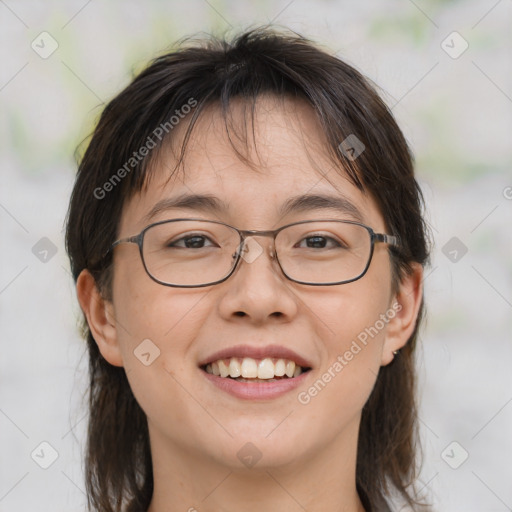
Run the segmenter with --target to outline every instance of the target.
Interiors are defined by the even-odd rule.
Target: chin
[[[275,428],[283,418],[273,424],[273,430],[268,428],[268,423],[264,422],[264,427],[259,427],[257,422],[252,421],[251,429],[241,430],[231,438],[227,435],[220,439],[212,440],[205,449],[211,453],[211,457],[217,460],[217,463],[228,466],[233,472],[248,469],[270,470],[296,463],[302,452],[306,455],[308,443],[303,433],[286,431],[281,432]],[[219,447],[212,453],[211,446]]]

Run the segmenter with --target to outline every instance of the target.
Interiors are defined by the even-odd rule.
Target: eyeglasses
[[[270,256],[275,259],[286,278],[301,285],[324,286],[344,284],[360,279],[367,272],[373,255],[375,243],[381,242],[394,246],[399,246],[398,237],[374,232],[371,228],[357,222],[341,220],[307,220],[286,225],[274,230],[265,231],[241,230],[221,222],[211,220],[179,218],[154,223],[144,228],[139,234],[118,240],[111,245],[112,249],[122,243],[133,243],[138,245],[144,268],[151,279],[165,286],[189,288],[210,286],[225,281],[233,274],[241,259],[251,264],[264,250],[252,237],[272,237],[274,244]]]

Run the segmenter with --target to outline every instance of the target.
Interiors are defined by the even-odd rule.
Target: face
[[[380,367],[392,360],[392,352],[405,343],[407,334],[396,327],[401,307],[392,291],[390,259],[387,244],[377,243],[369,269],[363,278],[348,284],[332,286],[306,286],[285,278],[271,253],[272,239],[255,237],[263,252],[254,259],[242,259],[234,274],[224,282],[203,288],[177,288],[162,286],[146,275],[136,244],[124,243],[115,248],[112,302],[106,305],[108,332],[94,333],[104,357],[113,364],[124,366],[135,397],[147,415],[153,451],[168,448],[187,457],[233,468],[243,468],[245,454],[260,456],[260,467],[275,467],[306,463],[312,456],[348,442],[355,447],[361,411],[371,391]],[[341,169],[336,169],[326,155],[322,131],[309,106],[295,101],[264,98],[258,100],[255,119],[255,145],[249,143],[250,166],[239,159],[227,137],[221,115],[213,108],[203,113],[195,128],[186,154],[184,169],[168,179],[176,158],[171,148],[164,154],[147,187],[124,205],[118,238],[134,235],[153,222],[183,217],[219,220],[240,229],[269,230],[297,221],[331,218],[357,221],[354,211],[323,207],[279,214],[280,207],[290,198],[306,194],[327,195],[345,199],[358,210],[362,222],[378,233],[386,233],[386,225],[373,199],[352,185]],[[299,376],[266,383],[240,382],[206,373],[204,363],[223,358],[229,366],[230,355],[238,356],[241,363],[244,355],[251,355],[257,364],[264,358],[294,360],[311,369]],[[195,208],[154,208],[159,202],[185,194],[214,195],[228,207],[214,212]],[[234,121],[241,122],[241,103],[233,108]]]

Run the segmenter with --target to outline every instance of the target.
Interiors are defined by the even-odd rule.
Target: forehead
[[[154,220],[160,220],[188,212],[188,217],[201,202],[196,200],[187,201],[186,197],[209,196],[214,198],[209,211],[226,222],[239,221],[250,225],[237,227],[250,229],[267,228],[294,211],[289,208],[295,201],[296,213],[303,213],[309,207],[326,210],[330,199],[337,199],[338,206],[346,206],[347,214],[353,213],[352,220],[358,220],[376,227],[383,224],[374,201],[354,186],[340,165],[329,154],[326,137],[312,107],[303,100],[269,96],[263,96],[254,103],[240,100],[233,102],[227,116],[223,116],[219,106],[209,106],[202,112],[193,129],[182,161],[177,165],[187,126],[184,122],[177,126],[172,139],[152,163],[153,169],[145,187],[125,204],[121,221],[121,231],[127,226],[142,228]],[[178,198],[185,198],[180,208],[168,207]],[[298,200],[308,196],[315,196],[314,200]]]

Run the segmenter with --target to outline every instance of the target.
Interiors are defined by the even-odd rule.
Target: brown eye
[[[209,238],[203,235],[194,235],[183,237],[168,244],[167,247],[175,247],[193,249],[199,249],[208,246],[206,242],[210,242],[211,246],[218,246],[212,242]]]
[[[295,247],[305,247],[301,245],[303,241],[307,241],[306,242],[305,248],[319,249],[332,248],[347,248],[343,245],[338,242],[338,241],[331,237],[320,235],[314,235],[307,237],[303,238]]]

